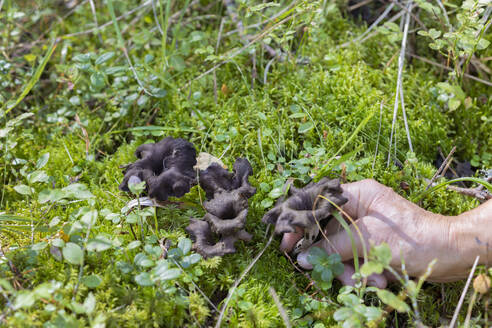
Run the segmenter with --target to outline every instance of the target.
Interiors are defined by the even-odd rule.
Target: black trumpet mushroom
[[[171,137],[167,137],[157,143],[151,144],[144,144],[138,147],[135,153],[138,160],[126,166],[124,173],[124,178],[118,188],[123,191],[130,191],[128,184],[134,184],[146,181],[146,190],[149,197],[154,198],[160,201],[166,201],[170,196],[177,197],[181,197],[188,192],[196,182],[196,172],[194,168],[196,164],[196,151],[192,143],[180,138],[175,139]]]
[[[218,163],[213,163],[205,170],[200,171],[199,178],[200,186],[205,190],[206,200],[203,205],[206,211],[206,213],[202,220],[196,219],[191,219],[191,223],[187,226],[186,231],[191,235],[195,242],[194,249],[204,257],[221,256],[235,252],[234,243],[238,240],[243,240],[247,241],[251,240],[251,235],[244,230],[248,211],[248,199],[255,194],[256,189],[249,184],[248,177],[253,173],[252,168],[248,160],[242,158],[238,158],[233,167],[234,172],[230,172],[222,167]]]
[[[293,253],[297,253],[309,247],[318,237],[320,231],[318,227],[323,226],[336,208],[330,201],[339,206],[343,205],[347,200],[342,194],[343,190],[338,179],[331,179],[325,178],[316,183],[312,182],[302,188],[297,188],[292,185],[288,186],[288,191],[286,196],[278,200],[274,208],[267,212],[261,220],[265,223],[275,225],[275,232],[278,234],[290,232],[295,232],[296,227],[304,229],[304,237],[296,245]]]

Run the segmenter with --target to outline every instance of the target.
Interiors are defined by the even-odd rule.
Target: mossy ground
[[[257,47],[257,79],[252,87],[251,75],[252,65],[248,54],[237,56],[217,69],[217,104],[214,99],[213,74],[192,80],[211,65],[196,49],[215,47],[220,19],[202,23],[189,18],[204,13],[188,13],[177,35],[175,49],[169,48],[156,30],[152,10],[147,9],[138,17],[132,16],[119,22],[133,62],[144,84],[168,91],[162,99],[145,95],[135,80],[117,43],[114,27],[110,26],[98,33],[62,39],[35,88],[2,122],[27,111],[35,114],[9,134],[19,144],[4,155],[0,176],[4,184],[0,211],[40,220],[45,225],[57,216],[61,219],[55,230],[34,233],[34,243],[51,240],[64,223],[73,223],[73,215],[87,200],[49,207],[39,203],[35,195],[45,188],[62,188],[75,180],[86,185],[95,198],[92,208],[118,213],[131,197],[117,190],[122,177],[120,165],[133,161],[135,147],[149,140],[156,141],[165,135],[186,138],[195,144],[197,149],[218,156],[231,168],[236,157],[247,157],[255,171],[250,181],[259,190],[251,200],[247,228],[254,236],[251,243],[238,243],[238,252],[219,259],[202,260],[177,280],[177,291],[170,296],[154,286],[142,287],[134,281],[134,272],[122,273],[117,264],[138,251],[112,250],[86,253],[84,275],[96,274],[103,280],[98,287],[91,289],[81,283],[74,299],[81,304],[91,290],[97,301],[96,312],[105,314],[107,327],[163,326],[188,327],[212,325],[217,316],[198,288],[218,307],[235,280],[267,242],[268,234],[261,218],[267,209],[269,190],[278,186],[289,176],[305,181],[332,157],[368,115],[373,115],[366,125],[342,151],[349,181],[373,177],[409,199],[421,191],[435,171],[433,164],[439,146],[446,154],[455,144],[462,159],[492,151],[491,130],[480,117],[492,117],[492,103],[488,88],[469,81],[467,93],[473,100],[472,106],[449,114],[438,99],[439,70],[414,59],[406,66],[403,81],[409,126],[417,162],[407,162],[408,143],[400,114],[396,130],[396,157],[405,167],[386,166],[398,61],[393,59],[400,46],[381,35],[339,50],[338,45],[361,33],[365,27],[334,10],[327,14],[323,22],[312,25],[297,54],[310,59],[307,65],[296,64],[295,59],[272,65],[267,75],[268,84],[262,82],[268,60]],[[239,286],[227,312],[227,327],[275,327],[283,324],[269,290],[270,286],[275,289],[295,326],[336,325],[331,315],[337,307],[312,300],[309,296],[316,292],[279,251],[277,237]],[[55,280],[63,283],[53,299],[6,315],[3,324],[20,327],[86,325],[93,319],[66,309],[78,280],[79,266],[55,260],[48,248],[36,251],[29,249],[31,233],[1,233],[2,250],[19,272],[14,274],[5,260],[0,267],[0,276],[18,284],[16,288],[29,290],[46,281]],[[52,25],[50,34],[59,36],[89,29],[93,20],[88,3],[82,5],[58,24],[55,20],[68,14],[62,6],[25,6],[7,1],[10,11],[25,12],[24,24],[32,24],[33,32],[12,35],[8,45],[29,41]],[[420,308],[424,323],[434,327],[453,314],[463,283],[441,285],[428,283],[420,296]],[[181,200],[185,204],[157,210],[158,238],[167,237],[175,242],[186,235],[184,230],[189,218],[203,215],[200,205],[201,191],[196,187]],[[47,38],[29,48],[16,48],[8,54],[15,67],[4,80],[10,83],[2,94],[5,101],[19,92],[37,66],[38,60],[28,62],[28,54],[41,58],[46,50]],[[12,164],[13,158],[25,159],[31,171],[39,156],[45,153],[51,154],[44,171],[51,177],[48,184],[35,186],[36,193],[32,198],[18,194],[12,187],[26,182],[19,172],[21,166]],[[421,205],[431,211],[453,215],[477,206],[477,201],[442,189],[425,198]],[[126,245],[134,240],[127,223],[114,224],[100,217],[90,234],[106,234]],[[93,81],[90,72],[74,60],[75,55],[92,53],[91,66],[97,71],[124,66],[123,72],[104,76],[102,88]],[[400,326],[411,326],[412,318],[389,313],[385,322]],[[222,38],[219,54],[241,44],[236,36]],[[115,2],[117,16],[137,7],[137,1]],[[110,22],[109,10],[103,4],[98,9],[99,22]],[[95,65],[94,60],[109,50],[116,55],[103,64]],[[225,14],[218,5],[210,2],[209,10],[214,14]],[[79,117],[89,138],[88,146],[75,116]],[[164,128],[160,131],[131,129],[150,125]],[[146,237],[149,244],[157,244],[150,229]],[[342,169],[335,165],[328,174],[338,176]],[[4,25],[15,31],[14,23],[7,19]],[[335,284],[332,291],[334,300],[340,286]],[[408,182],[409,190],[402,190],[400,182]],[[286,26],[293,30],[302,20]],[[29,16],[37,13],[42,17],[36,20]]]

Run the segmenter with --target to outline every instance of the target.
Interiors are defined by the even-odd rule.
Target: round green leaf
[[[99,286],[101,284],[102,280],[98,275],[92,275],[84,277],[82,279],[83,284],[90,288],[95,288]]]
[[[66,261],[72,264],[78,265],[82,264],[84,254],[80,246],[74,243],[70,242],[64,246],[62,253]]]

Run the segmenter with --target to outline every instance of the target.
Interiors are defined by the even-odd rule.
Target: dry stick
[[[380,116],[378,132],[377,141],[374,158],[372,166],[372,171],[374,171],[375,164],[376,162],[376,158],[378,153],[379,141],[381,132],[382,122],[382,117],[384,101],[381,101],[380,106]]]
[[[480,257],[481,256],[477,256],[474,263],[469,275],[467,281],[463,290],[460,298],[455,311],[451,322],[449,326],[449,328],[453,328],[455,325],[458,318],[458,315],[463,304],[465,296],[469,287],[471,281]]]
[[[396,122],[399,103],[398,99],[400,94],[399,93],[400,88],[402,88],[402,76],[404,65],[406,44],[407,40],[409,26],[410,20],[410,15],[412,7],[412,1],[410,0],[407,5],[408,10],[405,16],[405,22],[400,54],[398,62],[399,66],[398,65],[398,70],[397,83],[395,95],[395,100],[392,125],[390,139],[388,153],[387,166],[389,167],[391,156],[391,148],[392,144],[395,125]]]
[[[286,7],[274,15],[263,21],[259,23],[254,24],[244,27],[244,30],[247,30],[253,28],[259,27],[279,17],[289,10],[295,5],[298,0],[294,0]],[[240,31],[237,29],[228,32],[223,35],[227,37]]]
[[[193,280],[193,279],[181,266],[176,260],[172,259],[173,262],[181,271],[183,273],[188,277],[190,281],[193,285],[205,299],[213,309],[217,312],[219,311],[215,305],[209,298],[196,284]]]
[[[274,236],[274,231],[272,231],[271,235],[265,246],[257,255],[253,260],[243,272],[239,278],[235,282],[233,286],[230,290],[228,294],[228,296],[223,306],[216,324],[214,328],[220,328],[221,324],[223,318],[228,305],[235,291],[241,282],[247,274],[252,268],[263,254],[267,248],[268,248],[272,241]]]
[[[483,185],[481,185],[475,188],[465,188],[452,185],[448,185],[447,184],[446,189],[457,192],[463,195],[476,198],[483,201],[486,200],[492,199],[492,195],[488,191],[483,189]],[[433,182],[435,183],[430,184],[431,188],[437,185],[437,183]],[[429,181],[431,180],[427,179],[425,180],[431,182]]]
[[[241,53],[250,46],[260,40],[266,35],[273,30],[278,26],[294,18],[297,14],[296,13],[283,19],[268,29],[259,34],[251,41],[246,45],[234,52],[225,60],[217,64],[190,81],[179,89],[181,90],[189,86],[193,82],[200,79],[205,76],[214,71]]]
[[[155,0],[151,0],[152,4],[152,7],[154,18],[156,22],[157,27],[161,35],[164,36],[164,32],[161,26],[158,18],[157,11],[155,3]]]
[[[279,311],[279,313],[286,327],[287,328],[291,328],[291,325],[287,314],[274,288],[270,286],[269,291]]]
[[[84,265],[85,261],[84,260],[84,256],[82,256],[81,264],[80,265],[78,279],[73,291],[72,301],[75,301],[76,295],[83,275],[84,269]],[[93,214],[90,219],[87,229],[86,235],[82,247],[82,253],[84,253],[86,248],[87,243],[89,238],[93,220],[97,220],[97,216]]]
[[[263,83],[264,84],[266,85],[267,83],[267,77],[269,70],[270,66],[272,65],[276,58],[275,57],[273,58],[269,61],[265,67]]]
[[[444,65],[438,63],[428,59],[424,57],[419,56],[415,54],[408,52],[407,54],[412,57],[422,61],[448,71],[452,71],[453,69]],[[491,86],[492,86],[492,82],[485,80],[479,78],[464,72],[464,76],[471,79],[486,85]]]
[[[429,183],[426,188],[426,190],[428,190],[438,177],[446,166],[449,161],[456,150],[456,146],[454,146],[439,168],[435,173],[431,179]]]
[[[366,0],[362,1],[353,5],[348,7],[348,10],[349,12],[359,8],[363,6],[372,2],[374,0]]]
[[[378,26],[379,23],[387,16],[394,6],[394,3],[391,3],[385,10],[376,20],[365,32],[358,37],[339,46],[336,47],[338,48],[342,48],[347,46],[351,44],[352,43],[357,42],[361,40],[373,29]]]
[[[388,23],[393,22],[400,18],[405,13],[404,11],[400,11],[399,13],[392,17],[386,22]],[[370,38],[378,34],[379,32],[380,31],[375,31],[369,34],[365,37],[360,40],[359,43],[363,43],[364,42]]]
[[[436,0],[436,1],[443,12],[443,14],[449,29],[449,32],[452,32],[453,30],[453,28],[451,24],[446,10],[441,0]]]
[[[224,18],[222,18],[220,24],[219,30],[218,37],[215,49],[215,53],[216,55],[218,54],[218,50],[220,43],[221,38],[224,24]],[[213,74],[214,94],[215,105],[216,104],[218,103],[218,101],[217,84],[216,71],[214,71]]]
[[[419,18],[418,16],[412,13],[410,13],[411,17],[425,30],[428,31],[428,29],[425,25]],[[401,4],[398,1],[394,0],[394,3],[406,13],[408,10]]]
[[[100,26],[84,31],[77,32],[60,36],[60,38],[66,38],[81,35],[89,34],[94,33],[100,31],[113,24],[112,20],[111,20]],[[116,22],[127,17],[139,10],[150,5],[151,4],[151,0],[149,0],[144,3],[139,6],[138,6],[122,15],[116,18]]]
[[[414,152],[411,139],[406,113],[404,99],[403,91],[403,87],[401,87],[400,90],[400,98],[403,116],[405,129],[406,131],[408,141],[410,150],[412,152]]]
[[[93,0],[89,0],[90,5],[96,28],[98,28],[98,24],[97,17],[96,9]],[[102,45],[103,41],[102,37],[99,31],[98,32],[98,37]]]
[[[239,35],[243,44],[243,45],[247,45],[249,41],[247,35],[245,35],[243,22],[238,16],[235,1],[233,0],[223,0],[223,3],[232,21],[236,26],[239,32]],[[256,72],[256,55],[254,49],[251,54],[252,68],[252,75],[251,88],[253,88],[257,73]]]

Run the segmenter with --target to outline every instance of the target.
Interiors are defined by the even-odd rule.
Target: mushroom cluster
[[[275,225],[275,232],[278,234],[296,231],[296,227],[304,229],[304,237],[296,245],[293,252],[297,253],[308,248],[318,237],[320,232],[319,228],[326,224],[327,220],[336,208],[333,204],[340,206],[348,201],[342,194],[343,190],[338,179],[332,179],[324,178],[316,183],[313,182],[300,189],[293,186],[292,184],[288,186],[288,191],[286,196],[279,199],[274,208],[267,212],[263,217],[262,222]]]
[[[244,229],[248,212],[248,199],[255,194],[256,189],[249,184],[248,178],[253,172],[250,164],[245,158],[238,158],[233,167],[234,172],[230,172],[216,163],[212,163],[206,170],[200,171],[199,177],[200,185],[205,191],[207,200],[202,204],[207,212],[202,220],[192,219],[190,224],[186,229],[189,234],[195,239],[195,243],[194,247],[202,256],[207,257],[220,256],[235,252],[234,243],[238,240],[250,241],[251,237]]]
[[[198,175],[201,186],[205,192],[206,200],[203,205],[206,213],[202,219],[193,219],[186,229],[195,241],[194,249],[204,257],[221,256],[235,252],[234,243],[238,240],[250,241],[251,235],[244,230],[248,211],[248,199],[255,194],[256,189],[249,184],[248,177],[254,173],[248,159],[238,158],[233,167],[233,173],[225,169],[219,164],[213,161],[205,170],[194,169],[197,163],[195,147],[191,143],[183,139],[175,139],[168,137],[155,144],[145,144],[138,147],[135,153],[138,160],[126,166],[123,180],[119,187],[122,191],[130,191],[129,185],[145,181],[147,194],[152,199],[158,201],[164,201],[171,197],[181,197],[190,191],[191,187],[196,184]]]
[[[183,139],[167,137],[157,143],[151,144],[143,144],[136,149],[135,156],[139,159],[125,167],[124,178],[118,189],[124,191],[130,191],[128,184],[134,184],[146,181],[146,187],[149,197],[154,198],[159,201],[166,201],[170,196],[177,197],[181,197],[187,193],[196,182],[196,173],[194,169],[196,162],[196,151],[193,144]]]

